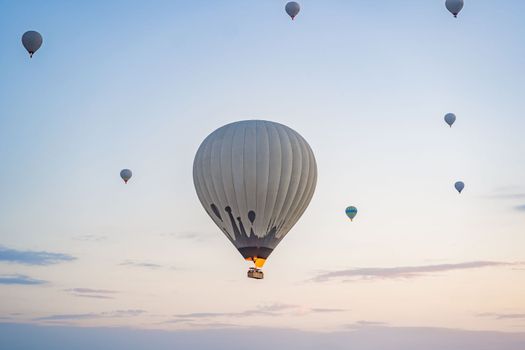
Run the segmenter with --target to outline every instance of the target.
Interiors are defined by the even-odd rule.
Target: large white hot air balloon
[[[247,261],[254,261],[255,267],[248,272],[248,277],[263,279],[261,268],[271,253],[299,219],[307,207],[314,193],[317,177],[317,169],[315,157],[310,147],[304,138],[289,127],[274,122],[259,120],[247,120],[228,124],[212,132],[201,144],[194,159],[193,172],[194,183],[199,200],[211,218]]]
[[[23,34],[22,39],[22,43],[25,48],[28,52],[30,56],[31,58],[35,52],[40,48],[43,42],[43,38],[42,38],[41,34],[35,31],[28,31]]]

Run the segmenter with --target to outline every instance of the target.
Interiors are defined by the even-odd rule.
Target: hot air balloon
[[[455,183],[455,186],[454,184],[456,190],[461,194],[461,193],[463,190],[465,186],[465,184],[461,181],[459,181]]]
[[[349,217],[352,222],[353,220],[357,214],[357,208],[353,206],[348,206],[345,211],[347,216]]]
[[[300,11],[300,6],[298,2],[292,1],[293,2],[288,2],[285,7],[285,10],[292,20],[297,16]]]
[[[132,171],[128,169],[122,169],[120,173],[120,176],[124,181],[126,185],[127,183],[132,176]]]
[[[306,209],[313,195],[317,179],[317,169],[315,157],[310,147],[304,138],[291,128],[274,122],[259,120],[246,120],[225,125],[211,133],[201,144],[195,156],[193,167],[193,180],[199,200],[210,217],[245,259],[252,262],[256,265],[247,272],[249,278],[263,279],[262,267],[269,256],[298,220]]]
[[[36,51],[41,47],[43,40],[41,34],[35,31],[28,31],[24,33],[22,37],[22,41],[23,45],[28,52],[31,58]]]
[[[456,115],[452,113],[447,113],[444,118],[445,121],[451,128],[454,123],[456,119]]]
[[[464,5],[464,1],[462,0],[446,0],[445,4],[448,11],[452,13],[453,14],[456,19],[457,17],[457,16],[462,9]]]

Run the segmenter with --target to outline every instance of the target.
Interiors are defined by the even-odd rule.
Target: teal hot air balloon
[[[347,216],[349,217],[352,222],[353,220],[357,214],[357,208],[353,206],[348,206],[345,211]]]

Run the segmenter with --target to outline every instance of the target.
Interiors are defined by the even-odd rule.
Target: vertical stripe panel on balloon
[[[249,210],[253,210],[256,212],[256,216],[260,216],[256,209],[257,199],[256,189],[257,177],[257,165],[256,161],[257,139],[256,128],[254,123],[242,122],[242,124],[245,129],[245,137],[243,155],[244,172],[245,190],[246,201]],[[255,224],[259,221],[256,217]]]
[[[293,156],[292,147],[290,139],[287,133],[280,127],[275,127],[278,133],[279,140],[281,148],[281,170],[280,181],[279,185],[278,194],[272,215],[272,225],[280,219],[280,214],[284,206],[288,188],[289,188],[291,179],[292,172]]]
[[[270,161],[269,166],[269,175],[267,197],[263,220],[266,226],[271,225],[272,218],[274,220],[273,214],[279,188],[281,172],[281,163],[282,159],[280,142],[278,133],[275,127],[270,123],[265,123],[267,128],[269,144],[269,157]]]
[[[268,188],[269,166],[270,166],[268,134],[267,132],[265,122],[261,121],[257,121],[256,125],[257,131],[257,144],[256,161],[257,177],[256,190],[257,196],[256,215],[262,218],[266,216],[264,211],[266,204]],[[255,225],[255,234],[261,237],[265,235],[265,231],[264,222],[261,220],[256,220]]]
[[[221,170],[222,186],[225,192],[226,200],[224,207],[229,206],[235,219],[241,215],[238,207],[233,180],[232,167],[232,154],[233,138],[237,124],[230,124],[225,129],[220,145],[220,156],[219,161]]]
[[[244,176],[244,152],[243,152],[245,140],[245,124],[243,123],[236,124],[231,153],[231,170],[233,179],[233,183],[235,190],[236,200],[239,212],[239,216],[245,221],[249,209],[246,202],[246,196]],[[246,232],[249,236],[249,231]]]

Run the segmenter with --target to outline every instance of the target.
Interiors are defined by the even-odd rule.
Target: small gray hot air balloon
[[[124,181],[126,185],[127,183],[132,176],[132,171],[128,169],[122,169],[120,173],[120,176]]]
[[[454,184],[456,190],[461,194],[461,193],[463,190],[465,186],[465,184],[461,181],[459,181],[455,183],[455,186]]]
[[[447,113],[444,118],[445,121],[451,128],[454,123],[456,119],[456,115],[452,113]]]
[[[446,4],[445,2],[446,7],[450,13],[451,12],[454,16],[456,19],[457,17],[457,16],[462,9],[464,5],[464,1],[462,0],[446,0]]]
[[[22,43],[25,48],[28,52],[30,56],[31,58],[35,52],[41,47],[43,40],[41,34],[35,31],[28,31],[23,34],[22,39]]]
[[[298,2],[292,1],[293,2],[288,2],[285,7],[285,10],[292,20],[297,16],[300,11],[300,6]]]

